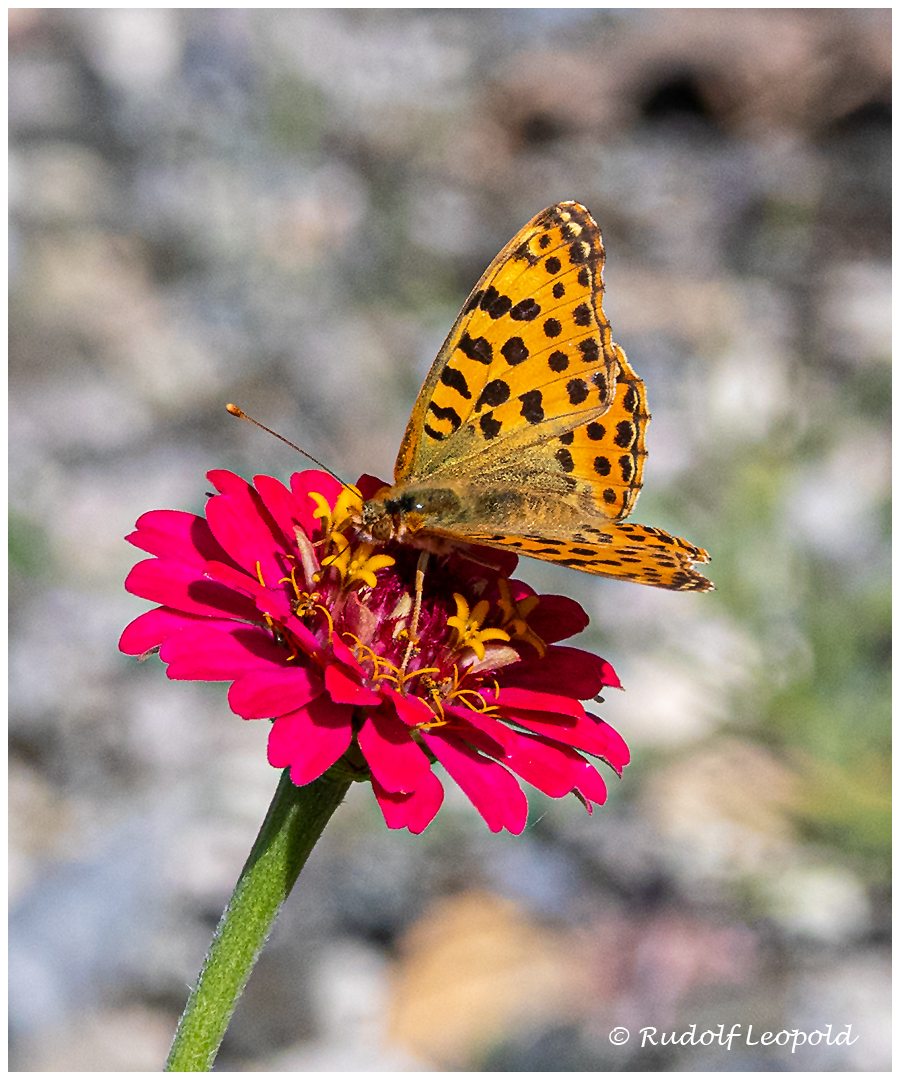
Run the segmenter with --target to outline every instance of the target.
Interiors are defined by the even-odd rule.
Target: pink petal
[[[498,703],[503,709],[517,710],[522,709],[583,718],[586,714],[582,704],[574,698],[558,694],[523,690],[515,686],[501,687],[497,690],[484,690],[483,697],[490,703]]]
[[[268,671],[273,664],[281,672],[285,656],[284,648],[273,641],[271,630],[231,623],[225,629],[205,622],[185,625],[179,632],[167,637],[160,651],[161,660],[169,665],[167,673],[170,679],[198,680],[205,679],[212,681],[233,680],[245,673],[263,667]]]
[[[325,668],[325,686],[332,700],[341,703],[362,706],[377,706],[381,704],[381,695],[362,686],[357,682],[350,678],[336,666],[332,664]]]
[[[559,716],[555,719],[548,719],[547,713],[518,709],[505,710],[510,719],[536,733],[547,737],[554,741],[574,747],[605,758],[610,745],[610,740],[606,733],[596,720],[586,714],[582,717]]]
[[[348,749],[352,736],[351,720],[352,707],[332,702],[326,694],[322,694],[303,708],[277,718],[273,724],[268,743],[268,761],[275,768],[291,767],[291,780],[299,787],[314,780],[335,763]]]
[[[259,621],[259,613],[255,605],[245,597],[218,583],[202,577],[197,569],[170,560],[150,559],[137,564],[126,577],[125,587],[127,591],[150,601],[193,614],[217,616],[227,615],[253,622]]]
[[[331,638],[330,647],[335,659],[360,674],[363,674],[364,669],[350,648],[336,635]]]
[[[441,729],[430,731],[421,729],[421,738],[468,797],[493,833],[505,828],[517,835],[523,831],[527,820],[527,800],[514,777],[495,761],[484,757]]]
[[[308,669],[297,665],[281,666],[261,662],[257,668],[238,677],[228,691],[229,706],[238,715],[245,719],[268,719],[299,709],[324,692],[324,687],[319,677]]]
[[[235,568],[229,563],[211,561],[205,565],[204,578],[217,582],[232,590],[245,595],[253,600],[258,609],[265,608],[269,602],[270,591],[255,578],[240,568]],[[282,593],[275,594],[281,597],[285,612],[289,612],[290,608]]]
[[[532,630],[548,644],[570,637],[584,630],[589,623],[589,618],[580,605],[568,597],[548,594],[540,596],[540,601],[528,617],[527,621]]]
[[[201,566],[209,559],[227,559],[227,555],[212,535],[205,518],[190,513],[179,511],[158,510],[143,514],[136,523],[136,531],[127,536],[126,540],[142,550],[159,557]]]
[[[419,698],[403,695],[385,685],[384,693],[391,701],[401,721],[411,727],[416,727],[421,724],[432,723],[436,718],[431,709]]]
[[[212,620],[207,617],[189,614],[166,607],[160,607],[144,613],[131,622],[124,630],[119,642],[119,649],[124,653],[138,656],[159,645],[170,635],[178,632],[188,624],[202,622],[228,629],[235,625],[233,620]]]
[[[246,480],[229,470],[211,470],[206,473],[207,478],[216,490],[223,494],[243,494],[249,486]]]
[[[266,510],[258,494],[245,482],[245,489],[214,497],[207,502],[206,517],[214,536],[235,562],[259,580],[259,574],[269,587],[274,587],[284,575],[283,563],[276,558],[276,554],[289,550],[289,544]]]
[[[602,805],[607,799],[607,787],[603,779],[594,767],[588,762],[582,759],[577,769],[577,779],[573,789],[579,793],[589,805],[590,800]],[[589,812],[592,807],[588,806]]]
[[[574,785],[575,772],[573,768],[573,761],[583,761],[571,749],[567,752],[561,747],[549,745],[538,737],[517,732],[496,721],[488,714],[469,713],[470,722],[487,730],[497,742],[502,743],[502,750],[498,757],[502,764],[549,796],[559,798],[569,793]]]
[[[611,666],[605,661],[585,651],[565,646],[550,645],[543,658],[533,656],[505,669],[497,677],[501,683],[524,690],[551,693],[564,686],[568,696],[582,700],[592,699],[606,686],[618,686],[618,680]]]
[[[291,475],[291,490],[297,500],[303,515],[301,524],[308,537],[318,537],[322,529],[322,522],[320,518],[314,518],[313,513],[317,506],[310,496],[310,492],[316,492],[324,498],[332,510],[344,486],[337,479],[319,470],[307,470]]]
[[[388,827],[394,829],[407,827],[412,834],[419,834],[430,824],[440,807],[443,800],[443,789],[437,777],[429,770],[421,785],[416,791],[406,794],[386,791],[373,776],[372,781],[373,790]]]
[[[389,486],[382,480],[369,474],[363,474],[359,479],[355,485],[360,491],[364,500],[368,500],[373,498],[384,488]]]
[[[411,739],[409,729],[397,717],[380,713],[370,713],[359,732],[357,737],[359,745],[373,775],[386,791],[408,794],[416,790],[423,782],[424,775],[431,772],[431,765],[426,753]]]
[[[605,749],[597,754],[606,761],[621,775],[622,769],[630,762],[630,751],[622,736],[609,724],[593,714],[588,714],[589,719],[597,724],[599,733],[605,742]]]
[[[445,707],[445,716],[448,722],[441,730],[449,733],[476,749],[482,751],[495,758],[502,758],[504,751],[504,743],[501,737],[495,737],[496,733],[509,730],[496,721],[487,718],[487,714],[481,713],[475,714],[463,707]],[[485,717],[481,725],[472,724],[469,719],[474,715]]]
[[[287,542],[293,546],[296,528],[300,528],[304,530],[304,514],[299,501],[287,487],[275,478],[263,475],[258,475],[253,478],[254,485],[265,507]]]

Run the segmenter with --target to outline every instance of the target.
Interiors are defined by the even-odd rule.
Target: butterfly
[[[600,230],[585,207],[571,200],[548,207],[531,220],[494,259],[470,295],[435,360],[415,404],[395,464],[394,485],[363,504],[361,530],[375,541],[399,540],[437,551],[444,541],[503,548],[585,572],[674,590],[705,591],[714,588],[692,565],[709,561],[708,552],[658,528],[625,522],[641,490],[648,414],[645,387],[613,340],[602,306],[604,251]]]

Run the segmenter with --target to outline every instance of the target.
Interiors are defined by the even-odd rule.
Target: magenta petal
[[[327,667],[324,674],[326,688],[332,700],[340,703],[363,706],[377,706],[381,704],[381,696],[377,693],[361,686],[342,672],[339,668],[332,664]]]
[[[216,626],[227,629],[235,625],[232,619],[212,620],[205,616],[193,615],[166,607],[159,607],[146,612],[131,622],[124,630],[119,642],[119,650],[129,655],[139,656],[151,649],[157,647],[170,635],[178,632],[191,623]]]
[[[349,747],[352,735],[351,721],[352,707],[332,702],[326,694],[322,694],[303,708],[277,718],[273,724],[268,743],[268,761],[275,768],[291,767],[291,781],[300,787],[318,777],[341,757]]]
[[[211,470],[206,473],[207,478],[215,489],[222,494],[241,494],[245,493],[249,485],[242,477],[228,470]]]
[[[592,801],[602,805],[607,799],[607,787],[603,779],[594,767],[588,762],[582,759],[576,767],[576,780],[573,790],[577,791],[587,802]]]
[[[256,669],[239,676],[230,688],[228,694],[229,705],[234,712],[245,719],[262,719],[275,717],[299,709],[323,692],[322,681],[307,669],[294,665],[281,667],[261,662]]]
[[[534,656],[503,669],[498,674],[499,681],[522,690],[549,693],[557,691],[560,686],[564,686],[568,696],[582,700],[592,699],[598,695],[604,686],[618,686],[619,682],[611,666],[605,661],[585,651],[566,646],[550,645],[543,658]]]
[[[167,638],[160,650],[160,658],[169,665],[167,673],[170,679],[199,680],[233,680],[245,673],[263,667],[267,672],[272,664],[280,672],[284,654],[284,649],[273,641],[271,630],[232,623],[225,628],[204,622],[185,625],[180,632]]]
[[[205,519],[196,515],[180,511],[159,510],[143,514],[136,523],[136,530],[124,539],[154,556],[200,566],[210,559],[227,560],[227,555],[214,538]]]
[[[443,789],[437,777],[430,770],[423,778],[422,785],[414,792],[406,794],[386,791],[373,776],[372,783],[373,790],[388,827],[393,829],[406,828],[413,834],[419,834],[430,824],[443,802]]]
[[[257,578],[238,568],[234,567],[229,563],[211,561],[205,565],[204,578],[217,583],[251,598],[259,608],[259,598],[263,597],[267,599],[270,594]]]
[[[555,741],[605,758],[611,741],[603,730],[603,725],[587,715],[580,717],[560,716],[555,719],[549,718],[547,713],[516,709],[508,712],[509,718],[531,731]]]
[[[236,495],[216,496],[209,501],[206,509],[207,519],[216,538],[234,561],[257,580],[273,588],[284,575],[283,567],[276,558],[276,552],[283,551],[285,543],[274,524],[262,517],[264,511],[263,506],[254,504],[258,497],[255,492],[242,497]]]
[[[584,630],[589,623],[589,618],[580,605],[568,597],[556,595],[541,595],[540,600],[527,619],[529,627],[548,644],[570,637]]]
[[[598,725],[598,731],[605,743],[605,748],[597,754],[606,761],[621,775],[622,770],[630,761],[630,751],[622,736],[609,724],[598,717],[588,714],[589,719]]]
[[[494,701],[503,708],[517,711],[520,709],[581,718],[586,715],[583,705],[573,698],[557,694],[524,690],[514,687],[500,687],[498,692],[485,691],[484,695],[486,699]]]
[[[595,658],[601,667],[602,686],[605,686],[619,689],[623,689],[622,685],[616,672],[611,664],[607,661],[598,657]]]
[[[503,758],[504,752],[503,733],[509,729],[496,721],[493,717],[483,713],[476,713],[464,707],[458,706],[445,707],[445,715],[450,722],[443,730],[477,750],[482,751],[495,758]],[[473,722],[473,718],[481,718],[481,723]]]
[[[574,751],[562,747],[550,745],[538,737],[517,732],[492,718],[489,714],[472,713],[469,721],[487,730],[495,740],[503,744],[503,751],[499,758],[503,765],[549,796],[558,798],[567,794],[573,789],[575,776],[574,763],[583,761]]]
[[[309,495],[314,491],[325,499],[329,507],[333,509],[344,486],[335,478],[319,470],[307,470],[291,475],[291,490],[296,499],[302,514],[301,525],[308,536],[315,537],[322,532],[322,519],[313,516],[314,511],[319,508]]]
[[[388,486],[385,482],[369,474],[362,474],[355,485],[361,493],[364,500],[373,499],[379,491]]]
[[[423,729],[420,736],[474,805],[493,833],[505,828],[516,836],[523,831],[527,820],[527,799],[513,776],[496,762],[479,754],[460,741],[438,729],[433,732]]]
[[[390,699],[401,721],[411,727],[426,723],[431,723],[436,719],[434,713],[421,699],[400,694],[387,686],[384,689],[384,695]]]
[[[137,564],[127,576],[125,586],[127,591],[158,604],[195,614],[218,616],[225,614],[254,622],[259,620],[259,613],[254,604],[245,597],[218,583],[203,577],[198,569],[168,560],[150,559]]]
[[[334,636],[331,640],[331,649],[336,660],[353,670],[361,674],[363,673],[363,666],[357,659],[351,649],[342,641],[338,637]]]
[[[373,775],[387,791],[407,794],[417,789],[423,782],[423,775],[431,771],[430,761],[425,753],[411,738],[409,729],[395,716],[373,713],[367,718],[357,736],[359,745]]]
[[[297,527],[304,528],[304,515],[299,502],[291,490],[275,478],[263,475],[253,477],[254,485],[266,509],[279,529],[289,546],[293,546]]]

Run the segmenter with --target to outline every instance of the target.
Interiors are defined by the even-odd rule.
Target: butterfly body
[[[712,586],[691,564],[709,561],[706,551],[658,529],[623,523],[640,493],[648,415],[644,385],[614,341],[601,307],[604,253],[599,230],[584,206],[570,202],[550,207],[534,218],[497,256],[469,297],[437,357],[416,402],[395,464],[395,485],[364,505],[360,527],[374,540],[400,539],[436,551],[459,542],[505,548],[584,571],[672,589],[704,591]]]

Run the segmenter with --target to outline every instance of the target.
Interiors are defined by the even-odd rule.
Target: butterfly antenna
[[[225,408],[232,415],[250,422],[295,450],[328,473],[344,487],[349,486],[327,466],[312,455],[286,438],[250,416],[233,403],[228,403]]]

